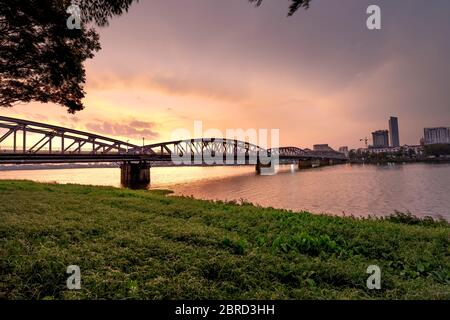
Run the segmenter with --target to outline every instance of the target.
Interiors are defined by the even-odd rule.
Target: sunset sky
[[[450,0],[385,0],[313,0],[310,9],[286,18],[288,0],[266,0],[261,8],[256,8],[244,0],[143,0],[133,5],[128,13],[111,21],[110,26],[100,29],[102,49],[86,66],[87,74],[85,110],[70,116],[64,107],[51,104],[33,103],[0,110],[3,115],[56,124],[138,142],[144,137],[149,143],[169,140],[173,131],[180,128],[192,130],[194,120],[202,120],[205,128],[280,129],[281,144],[308,147],[316,143],[327,143],[336,148],[342,145],[363,147],[359,139],[378,129],[387,129],[389,115],[399,116],[400,144],[418,144],[425,126],[450,126]],[[371,31],[366,28],[366,8],[371,4],[378,4],[382,11],[382,30]]]

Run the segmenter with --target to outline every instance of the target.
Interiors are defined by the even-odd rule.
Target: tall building
[[[450,143],[450,127],[437,127],[435,128],[424,128],[424,144],[435,144],[446,143]]]
[[[398,118],[396,117],[391,116],[389,120],[389,131],[390,137],[391,147],[398,147],[400,146],[399,137]]]
[[[376,148],[385,148],[389,147],[389,141],[388,130],[378,130],[374,132],[372,132],[373,143],[373,147]]]

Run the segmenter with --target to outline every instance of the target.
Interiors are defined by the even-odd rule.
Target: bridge
[[[342,163],[348,160],[343,154],[335,151],[315,151],[293,147],[285,147],[265,149],[254,144],[238,140],[218,138],[200,138],[165,142],[140,146],[127,142],[87,132],[33,121],[0,116],[0,164],[86,163],[101,162],[116,162],[120,164],[121,170],[121,180],[124,185],[145,184],[150,183],[150,169],[151,163],[162,162],[180,166],[195,165],[255,165],[256,171],[262,174],[272,173],[274,165],[296,163],[301,168]]]

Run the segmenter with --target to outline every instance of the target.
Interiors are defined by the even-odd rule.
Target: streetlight
[[[142,154],[144,151],[145,141],[145,137],[142,138],[143,142],[142,149]]]

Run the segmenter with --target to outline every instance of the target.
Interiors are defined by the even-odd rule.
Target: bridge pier
[[[128,162],[124,162],[120,165],[121,171],[121,183],[124,187],[131,188],[147,188],[150,183],[150,164],[144,161],[136,162],[126,161]]]
[[[259,174],[261,174],[263,170],[264,172],[264,174],[269,174],[274,173],[274,167],[272,167],[272,162],[270,162],[267,164],[261,163],[259,159],[258,159],[257,163],[255,167],[256,172]]]
[[[302,169],[311,168],[312,166],[312,161],[310,160],[299,160],[298,165],[298,169]]]
[[[314,159],[315,160],[311,160],[311,167],[313,168],[320,167],[320,160]]]

